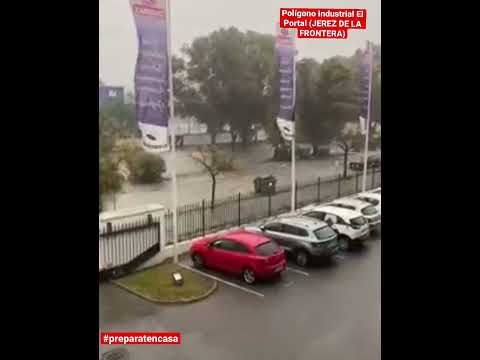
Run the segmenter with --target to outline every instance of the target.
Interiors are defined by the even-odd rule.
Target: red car
[[[286,264],[284,250],[277,245],[274,241],[267,237],[242,230],[238,230],[198,240],[193,243],[190,249],[190,254],[195,267],[199,268],[204,267],[212,268],[235,274],[241,274],[245,282],[249,284],[254,283],[257,279],[274,277],[285,270]]]

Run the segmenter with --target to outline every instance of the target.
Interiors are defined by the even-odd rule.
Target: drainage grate
[[[130,359],[129,354],[127,350],[122,348],[118,348],[104,353],[105,354],[102,354],[101,360],[128,360]]]

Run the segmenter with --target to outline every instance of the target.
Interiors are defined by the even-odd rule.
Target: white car
[[[332,227],[339,235],[338,239],[340,250],[345,251],[350,249],[355,245],[362,244],[369,236],[369,226],[364,216],[359,212],[334,206],[320,205],[305,210],[302,215],[324,221]]]
[[[363,192],[365,193],[360,193],[352,197],[353,199],[357,199],[368,203],[374,206],[381,215],[381,195],[377,193],[371,192]]]
[[[340,198],[342,199],[337,199],[332,202],[328,205],[351,210],[358,212],[365,217],[369,225],[371,231],[376,231],[381,222],[381,215],[375,207],[369,203],[358,199],[348,198]]]
[[[381,187],[378,188],[374,189],[373,189],[367,192],[372,193],[376,194],[381,195]]]

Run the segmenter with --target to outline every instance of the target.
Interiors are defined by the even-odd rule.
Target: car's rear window
[[[269,256],[274,254],[279,251],[279,247],[276,243],[272,241],[269,241],[259,245],[254,249],[256,249],[256,253],[262,256]]]
[[[361,211],[363,215],[372,215],[377,214],[377,211],[374,206],[368,206],[366,207]]]
[[[351,224],[354,225],[360,226],[365,224],[366,222],[364,217],[360,216],[359,217],[353,218],[350,221]]]
[[[316,235],[317,239],[322,240],[329,238],[337,234],[335,232],[332,228],[328,227],[330,226],[325,226],[314,231],[315,237]]]
[[[365,201],[375,206],[379,204],[379,201],[376,199],[375,199],[368,197],[369,198],[365,197],[361,197],[357,198],[363,201]]]

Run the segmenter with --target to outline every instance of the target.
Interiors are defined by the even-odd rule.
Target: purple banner
[[[276,120],[277,124],[283,138],[288,141],[292,141],[294,134],[294,127],[293,125],[295,109],[295,85],[296,81],[295,70],[295,55],[296,55],[294,30],[290,29],[282,29],[278,27],[278,31],[275,44],[277,65],[278,71],[280,102],[279,112]]]
[[[168,134],[169,105],[168,50],[167,38],[168,34],[166,0],[130,0],[137,32],[138,46],[138,53],[134,78],[135,92],[136,115],[142,135],[142,143],[146,151],[162,152],[169,149]]]

